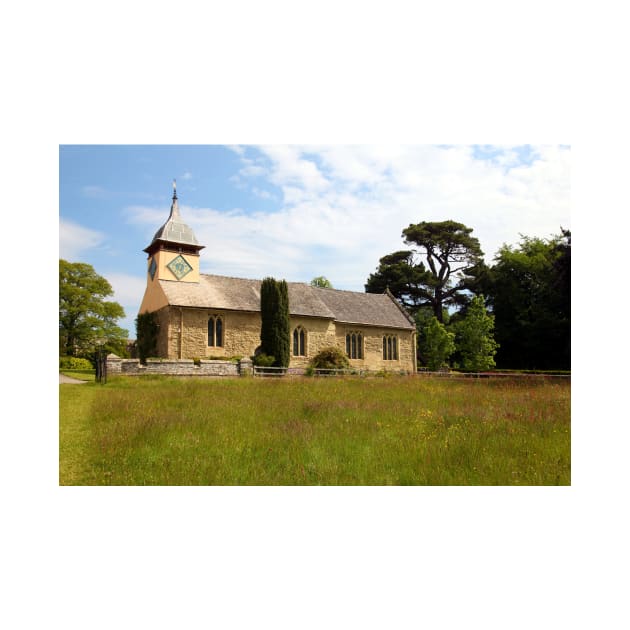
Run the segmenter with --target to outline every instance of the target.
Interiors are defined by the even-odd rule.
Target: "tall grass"
[[[60,386],[60,484],[102,485],[287,485],[319,484],[324,485],[463,485],[570,484],[570,383],[500,381],[448,381],[399,377],[384,379],[179,379],[160,377],[114,378],[106,385]]]

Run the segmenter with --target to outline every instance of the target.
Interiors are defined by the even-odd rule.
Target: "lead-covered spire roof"
[[[176,190],[176,181],[173,179],[173,193],[172,202],[168,219],[156,232],[150,245],[144,251],[151,250],[156,242],[161,242],[188,245],[200,249],[204,246],[200,246],[192,230],[181,218]]]

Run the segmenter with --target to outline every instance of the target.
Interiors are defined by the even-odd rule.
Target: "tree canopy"
[[[61,355],[74,356],[90,354],[99,342],[104,343],[105,350],[123,354],[128,332],[117,325],[116,321],[125,316],[123,308],[116,302],[104,299],[113,295],[113,289],[107,280],[96,273],[91,265],[84,263],[72,263],[60,258],[59,265],[59,347]]]
[[[495,363],[501,368],[532,369],[570,369],[571,269],[571,232],[561,228],[561,233],[548,239],[523,236],[517,246],[504,245],[495,257],[493,265],[486,266],[478,240],[471,235],[472,229],[454,221],[413,223],[401,233],[410,249],[400,250],[383,256],[375,273],[370,275],[365,286],[367,292],[381,293],[388,289],[416,319],[421,362],[437,365],[441,341],[447,342],[443,331],[430,322],[432,317],[446,326],[446,332],[456,332],[454,360],[470,369],[487,369]],[[474,343],[483,345],[481,337],[473,340],[475,333],[485,329],[488,336],[487,359],[477,361],[471,354]],[[489,313],[473,299],[484,295]]]
[[[489,286],[490,301],[496,321],[496,338],[500,345],[496,362],[503,367],[538,369],[570,369],[570,278],[571,232],[562,229],[560,234],[550,239],[523,237],[517,247],[504,245],[495,258],[495,263],[491,270]]]
[[[430,306],[439,323],[444,321],[444,309],[450,306],[466,304],[469,300],[468,291],[474,289],[476,278],[483,264],[481,247],[477,238],[470,236],[473,230],[458,222],[450,220],[439,222],[424,222],[409,225],[402,233],[406,244],[412,246],[412,250],[401,250],[387,255],[380,259],[376,272],[370,275],[365,286],[367,292],[382,292],[388,289],[412,314],[424,306]]]
[[[332,284],[326,277],[322,276],[318,276],[311,280],[310,285],[314,287],[325,288],[333,288]]]
[[[494,368],[496,364],[494,358],[497,351],[497,344],[494,338],[494,318],[486,312],[484,295],[480,295],[473,298],[467,309],[465,317],[454,324],[455,334],[455,342],[461,361],[461,366],[464,370],[473,371],[480,371]]]
[[[419,345],[423,361],[430,370],[438,370],[447,364],[448,359],[456,349],[455,342],[455,334],[448,331],[444,325],[438,321],[436,317],[432,316],[426,325],[423,326],[419,338]]]

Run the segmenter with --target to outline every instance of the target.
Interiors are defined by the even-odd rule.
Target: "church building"
[[[147,255],[147,285],[139,313],[154,312],[159,326],[157,353],[159,357],[171,359],[251,357],[260,344],[261,317],[260,310],[260,280],[237,278],[200,273],[200,251],[205,247],[199,244],[192,230],[182,219],[175,189],[168,219],[157,231],[152,241],[144,250]],[[416,330],[414,321],[389,292],[374,294],[313,287],[308,284],[288,282],[291,342],[291,368],[303,368],[324,347],[337,346],[347,353],[351,366],[362,369],[413,372],[416,368]]]

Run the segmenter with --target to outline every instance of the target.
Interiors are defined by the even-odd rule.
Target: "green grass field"
[[[409,377],[313,379],[182,379],[149,376],[143,377],[112,377],[107,384],[60,385],[60,485],[566,485],[570,484],[570,383],[558,381],[481,380],[465,381]]]

